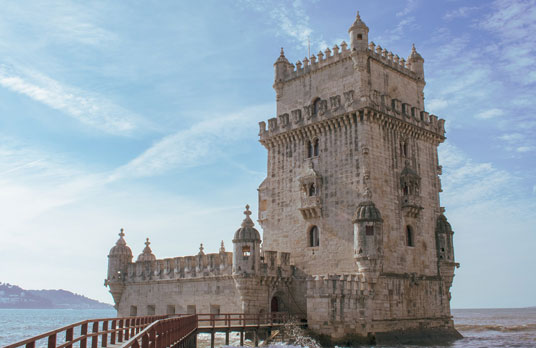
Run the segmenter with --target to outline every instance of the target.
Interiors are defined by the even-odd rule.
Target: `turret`
[[[375,279],[381,270],[381,264],[383,252],[383,233],[382,229],[383,221],[380,212],[371,199],[371,194],[368,189],[365,195],[365,200],[359,204],[353,217],[354,229],[354,257],[358,267],[359,271],[366,275],[370,275]]]
[[[417,74],[420,79],[424,80],[424,60],[421,55],[417,52],[414,43],[412,46],[412,50],[410,55],[408,58],[408,64],[410,65],[410,69]]]
[[[151,244],[148,237],[147,239],[146,237],[145,247],[140,255],[138,256],[137,261],[138,262],[150,261],[154,261],[156,260],[156,256],[153,254],[151,249],[149,245]]]
[[[369,29],[366,25],[361,19],[358,10],[356,18],[354,22],[348,31],[350,39],[351,50],[364,51],[368,50],[368,35]]]
[[[247,216],[243,221],[240,228],[235,233],[233,241],[233,275],[253,275],[258,273],[260,266],[260,246],[261,240],[259,232],[254,228],[254,224],[250,217],[251,213],[249,209],[249,205],[246,205],[246,209],[243,213]]]
[[[280,55],[274,64],[274,83],[273,87],[276,92],[276,98],[278,99],[282,89],[283,84],[293,70],[293,66],[289,62],[285,56],[283,48],[281,48]]]
[[[445,261],[446,262],[454,262],[453,237],[454,232],[453,232],[450,224],[444,214],[440,214],[437,219],[435,232],[436,234],[436,244],[438,259],[439,262]]]
[[[119,304],[124,287],[124,282],[127,271],[128,264],[132,262],[133,255],[131,249],[128,247],[124,238],[125,234],[123,229],[120,229],[119,237],[114,247],[111,248],[108,257],[108,271],[107,278],[105,281],[105,286],[108,286],[115,302],[116,306]]]

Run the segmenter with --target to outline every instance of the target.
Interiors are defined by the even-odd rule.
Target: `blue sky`
[[[369,39],[400,56],[408,57],[413,42],[425,59],[425,109],[447,120],[447,141],[440,146],[443,192],[440,198],[455,232],[455,254],[462,267],[457,270],[453,290],[452,307],[510,307],[536,305],[536,108],[534,104],[536,81],[536,1],[310,1],[241,1],[71,2],[3,1],[0,16],[0,171],[0,280],[31,288],[64,288],[107,302],[113,301],[103,285],[108,254],[122,226],[136,258],[148,236],[158,258],[195,254],[202,242],[207,252],[216,252],[222,239],[230,250],[232,236],[242,219],[243,206],[248,202],[256,214],[258,186],[266,174],[266,151],[257,141],[258,122],[274,116],[273,65],[282,45],[291,63],[306,57],[308,36],[312,54],[345,40],[357,9],[370,29]]]

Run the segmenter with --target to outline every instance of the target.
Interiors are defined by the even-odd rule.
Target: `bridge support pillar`
[[[225,345],[228,346],[229,344],[229,336],[230,334],[229,330],[226,330],[225,335]]]
[[[240,332],[240,346],[243,347],[244,345],[244,332],[243,328]]]
[[[211,343],[210,347],[213,348],[215,347],[215,332],[216,331],[212,330],[211,335],[211,340],[210,345]]]
[[[254,347],[258,347],[259,345],[259,332],[257,328],[254,332]]]

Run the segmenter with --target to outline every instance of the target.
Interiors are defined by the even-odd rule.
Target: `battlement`
[[[362,296],[368,294],[368,285],[364,278],[363,274],[341,274],[315,275],[307,278],[307,297],[321,297],[341,295],[358,295]]]
[[[344,40],[340,45],[334,45],[332,51],[329,47],[322,52],[320,50],[316,56],[314,54],[309,57],[305,57],[302,61],[298,60],[295,64],[289,63],[291,67],[286,76],[284,76],[281,82],[287,82],[302,77],[346,60],[350,59],[355,52],[349,49],[347,44]],[[378,45],[376,46],[374,42],[370,42],[366,53],[369,57],[381,63],[387,67],[391,68],[413,79],[418,79],[417,75],[412,69],[410,59],[407,60]]]
[[[259,132],[260,142],[264,144],[273,137],[292,132],[305,126],[326,124],[334,125],[330,120],[341,118],[356,121],[356,115],[364,113],[365,109],[375,110],[392,118],[407,126],[414,126],[433,133],[443,139],[445,133],[444,120],[417,107],[375,90],[374,89],[368,97],[357,100],[354,96],[354,90],[349,90],[340,95],[335,95],[318,101],[318,113],[313,112],[314,104],[305,105],[300,109],[295,109],[272,118],[268,119],[268,128],[265,121],[259,122]]]
[[[228,275],[232,275],[232,252],[223,252],[218,253],[206,254],[200,254],[193,256],[187,256],[148,261],[139,261],[129,264],[127,270],[128,274],[126,280],[132,282],[165,279],[192,278],[196,278]]]
[[[233,252],[220,251],[219,253],[212,253],[208,254],[200,253],[197,255],[153,260],[149,261],[139,261],[128,264],[127,269],[127,275],[125,280],[129,282],[141,282],[151,280],[182,279],[214,277],[219,276],[232,276]],[[291,272],[290,257],[290,253],[271,251],[265,251],[262,259],[259,275],[264,276],[289,276]]]

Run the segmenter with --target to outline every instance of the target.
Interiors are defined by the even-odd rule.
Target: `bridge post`
[[[80,348],[86,348],[87,346],[87,337],[86,337],[88,330],[88,325],[86,321],[85,323],[81,325],[81,332],[80,336],[85,337],[80,340]]]
[[[215,333],[214,329],[212,329],[211,334],[211,336],[210,347],[213,348],[215,347]]]
[[[56,332],[48,337],[48,348],[55,348],[56,346]]]
[[[244,329],[241,329],[240,334],[240,346],[243,347],[244,345]]]
[[[255,329],[254,332],[254,347],[258,347],[259,345],[259,333],[258,329]]]
[[[225,345],[227,345],[228,347],[229,343],[229,336],[230,332],[229,330],[231,329],[227,329],[225,332]]]

